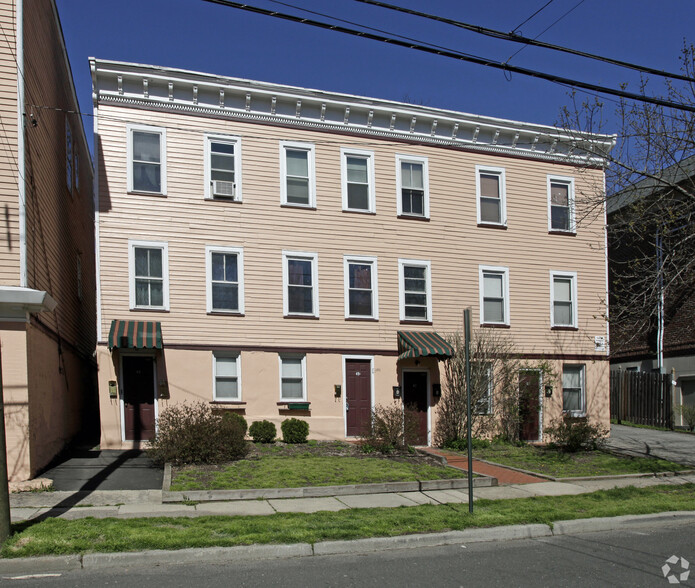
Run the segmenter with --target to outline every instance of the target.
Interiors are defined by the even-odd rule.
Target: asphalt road
[[[657,457],[695,467],[695,435],[681,432],[663,431],[612,424],[611,433],[607,444],[609,448],[616,449],[633,455]]]
[[[661,568],[672,555],[683,557],[695,568],[695,523],[641,528],[637,531],[618,531],[500,542],[388,551],[358,556],[329,556],[210,565],[181,565],[132,569],[84,570],[42,577],[12,578],[6,575],[1,578],[3,585],[23,587],[47,587],[140,586],[173,588],[199,586],[208,588],[235,586],[291,587],[298,586],[323,587],[450,586],[551,587],[624,586],[695,586],[695,569],[688,579],[676,584],[669,584]],[[668,570],[680,576],[683,571],[680,560]]]

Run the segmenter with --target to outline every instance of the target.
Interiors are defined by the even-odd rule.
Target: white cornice
[[[90,58],[94,104],[113,104],[129,107],[253,121],[285,126],[291,126],[461,148],[539,159],[597,166],[605,166],[605,158],[600,153],[607,153],[615,143],[615,136],[567,132],[558,128],[383,100],[213,75],[182,70]]]

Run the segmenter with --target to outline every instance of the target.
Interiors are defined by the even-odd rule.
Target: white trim
[[[207,200],[225,200],[222,198],[215,198],[211,189],[212,184],[211,173],[211,143],[222,143],[234,146],[234,176],[235,192],[233,200],[229,201],[242,202],[242,148],[241,137],[232,135],[228,135],[213,133],[205,133],[204,138],[204,198]]]
[[[561,382],[562,392],[562,403],[563,413],[566,413],[573,417],[581,417],[586,416],[587,403],[586,392],[586,364],[568,363],[563,363],[562,366]],[[564,375],[566,367],[571,367],[580,368],[580,389],[581,387],[580,399],[581,409],[577,411],[564,411]]]
[[[282,250],[283,262],[282,270],[283,284],[283,316],[310,316],[319,317],[318,271],[318,254],[316,253],[293,251],[288,251]],[[297,259],[307,261],[311,261],[312,273],[312,313],[300,313],[294,312],[290,313],[288,308],[289,304],[288,293],[289,282],[288,261],[291,259]]]
[[[223,402],[227,401],[238,402],[242,401],[242,384],[241,361],[241,355],[240,351],[212,351],[212,371],[213,377],[212,384],[212,395],[213,401]],[[237,398],[217,398],[217,359],[219,358],[229,359],[231,358],[235,360],[236,368],[237,390]]]
[[[432,428],[431,418],[432,414],[431,379],[430,369],[426,368],[404,367],[401,370],[401,378],[400,380],[403,392],[401,405],[405,411],[405,397],[404,374],[407,372],[412,373],[423,372],[427,374],[426,392],[427,396],[427,446],[431,446]]]
[[[167,175],[166,156],[167,149],[166,132],[166,128],[139,124],[129,123],[126,125],[127,135],[127,189],[129,193],[133,192],[146,194],[163,195],[167,195],[167,183],[166,179]],[[134,131],[143,132],[153,134],[159,134],[160,138],[160,191],[151,191],[134,190],[133,183],[133,142],[132,140]]]
[[[395,154],[396,164],[396,176],[397,214],[400,216],[412,216],[418,218],[430,218],[429,195],[429,181],[428,158],[421,156],[406,154]],[[403,212],[402,201],[402,163],[413,163],[422,165],[423,175],[423,214],[407,213]]]
[[[93,168],[93,186],[94,224],[95,240],[94,244],[95,250],[95,264],[96,306],[97,323],[96,327],[97,333],[97,341],[103,341],[102,316],[101,300],[102,302],[101,283],[100,258],[100,229],[99,188],[99,167],[98,165]],[[93,128],[94,150],[94,161],[99,161],[99,140],[98,123],[99,119],[97,105],[94,106]]]
[[[609,272],[608,241],[608,224],[607,213],[608,204],[606,198],[606,177],[603,173],[603,193],[604,197],[602,200],[604,227],[603,233],[604,243],[604,280],[605,288],[604,292],[605,300],[605,354],[607,358],[610,354],[610,338],[609,334],[610,328],[609,287]]]
[[[24,288],[28,285],[27,262],[26,221],[26,168],[24,126],[25,124],[24,115],[25,90],[24,85],[24,55],[23,0],[16,0],[16,49],[17,71],[17,162],[18,168],[17,172],[18,194],[19,267],[19,285]]]
[[[280,177],[281,203],[283,205],[310,208],[316,208],[316,184],[315,161],[315,147],[314,143],[286,141],[280,141],[279,145]],[[308,177],[308,203],[304,204],[296,203],[287,201],[287,175],[286,152],[288,149],[296,151],[302,151],[307,153]]]
[[[169,277],[168,254],[168,242],[154,241],[128,240],[128,256],[129,306],[130,309],[142,309],[169,310]],[[134,251],[136,247],[141,248],[158,249],[162,250],[163,306],[136,306],[135,289],[135,260]]]
[[[358,318],[378,320],[379,316],[378,307],[378,280],[377,257],[372,256],[344,255],[343,258],[344,280],[344,302],[345,318]],[[350,314],[349,295],[349,267],[350,263],[357,263],[371,266],[372,315],[354,315]]]
[[[139,442],[136,440],[126,440],[125,435],[125,421],[123,384],[124,380],[123,369],[123,361],[124,357],[152,357],[153,369],[153,390],[155,421],[155,435],[158,431],[158,419],[159,415],[158,404],[158,388],[157,384],[158,368],[156,354],[155,350],[119,350],[119,368],[120,376],[118,388],[120,409],[120,417],[121,441],[125,443],[130,442]]]
[[[431,275],[431,260],[398,259],[399,300],[399,314],[400,320],[428,322],[432,322],[432,298]],[[405,299],[404,266],[424,267],[426,270],[425,275],[426,281],[427,311],[427,316],[422,319],[418,318],[406,317],[405,312]]]
[[[550,270],[550,315],[551,327],[569,327],[578,328],[578,314],[577,291],[578,276],[577,272],[573,272]],[[571,324],[556,324],[554,313],[554,281],[556,277],[559,278],[567,278],[571,280]]]
[[[374,151],[342,147],[340,151],[341,155],[341,181],[342,203],[342,210],[346,211],[376,213],[375,190]],[[367,161],[368,187],[368,208],[364,209],[348,208],[347,157],[353,156]]]
[[[479,308],[480,324],[491,324],[510,325],[510,306],[509,283],[509,268],[502,266],[495,266],[479,265]],[[503,279],[504,313],[504,320],[500,322],[485,320],[484,313],[484,273],[502,275]]]
[[[547,175],[547,200],[548,232],[560,232],[570,234],[576,234],[575,190],[574,178],[567,176]],[[558,229],[552,227],[551,183],[564,184],[568,186],[569,229],[569,230]]]
[[[205,248],[206,288],[206,309],[208,313],[221,314],[244,314],[245,310],[244,293],[244,269],[243,248],[239,247],[235,247],[208,245]],[[214,309],[212,305],[212,268],[211,259],[212,253],[234,254],[237,256],[238,292],[238,308],[234,310]]]
[[[505,168],[489,166],[475,165],[476,175],[475,174],[476,191],[476,198],[477,220],[477,224],[485,224],[501,226],[507,226],[506,197],[506,172]],[[480,206],[481,193],[480,174],[494,175],[499,177],[500,222],[487,221],[481,220],[481,204]]]
[[[346,360],[369,361],[370,363],[370,401],[371,411],[373,412],[375,405],[375,379],[374,356],[368,355],[342,355],[342,366],[343,370],[342,379],[342,388],[343,392],[342,397],[342,408],[344,427],[344,437],[348,439],[347,430],[347,409],[346,411],[347,395],[346,366]],[[351,436],[350,438],[356,438]]]
[[[278,354],[279,378],[279,396],[280,402],[307,402],[307,384],[306,361],[306,354],[296,353],[286,353]],[[302,379],[302,398],[293,398],[291,399],[283,398],[282,390],[283,372],[283,359],[301,359]]]

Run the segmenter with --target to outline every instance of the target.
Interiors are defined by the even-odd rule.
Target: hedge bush
[[[581,450],[593,450],[602,448],[609,431],[599,424],[592,424],[587,418],[573,418],[568,416],[564,416],[552,421],[551,426],[546,429],[546,432],[552,440],[551,446],[555,446],[563,451],[571,453],[577,452]]]
[[[248,424],[245,418],[241,415],[237,413],[231,412],[226,412],[222,414],[224,419],[230,419],[237,422],[243,429],[244,435],[245,436],[248,430]]]
[[[272,422],[265,420],[261,421],[257,421],[252,423],[249,429],[249,433],[255,443],[274,443],[277,432],[276,426]]]
[[[309,424],[305,421],[294,418],[285,419],[281,424],[281,428],[284,442],[290,444],[295,444],[306,443],[309,432]]]

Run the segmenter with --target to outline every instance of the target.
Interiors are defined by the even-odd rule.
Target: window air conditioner
[[[236,187],[234,182],[229,181],[213,180],[212,185],[213,196],[218,197],[231,199],[235,199]]]

